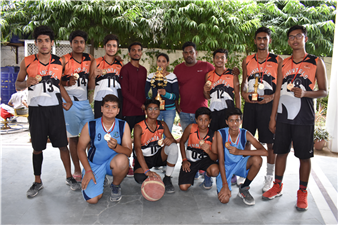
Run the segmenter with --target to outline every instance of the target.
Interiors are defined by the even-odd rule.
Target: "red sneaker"
[[[308,209],[307,194],[308,196],[307,190],[303,190],[299,189],[297,192],[297,200],[296,209],[299,211],[306,211]]]
[[[132,167],[129,167],[129,170],[127,174],[127,177],[133,177],[134,176],[134,172]]]
[[[278,183],[274,182],[274,184],[272,188],[267,191],[262,195],[262,199],[265,200],[270,200],[276,197],[278,197],[282,195],[282,190],[283,184],[279,185]]]

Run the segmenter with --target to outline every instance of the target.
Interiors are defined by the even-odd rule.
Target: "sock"
[[[271,164],[267,163],[267,174],[265,175],[269,175],[273,176],[274,172],[275,164]]]
[[[282,181],[283,177],[284,176],[281,176],[275,175],[275,182],[279,184],[281,186]]]
[[[249,186],[251,184],[252,180],[249,180],[247,177],[245,181],[241,187],[242,188]]]
[[[167,165],[166,172],[166,176],[170,177],[172,174],[174,170],[174,167],[168,166]]]
[[[41,170],[43,158],[43,154],[41,151],[41,154],[33,154],[32,160],[33,158],[33,163],[34,175],[36,176],[40,176],[41,174]]]
[[[300,181],[300,184],[299,189],[304,191],[305,190],[306,190],[308,183],[309,182]]]

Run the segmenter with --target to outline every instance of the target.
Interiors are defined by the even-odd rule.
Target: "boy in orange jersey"
[[[290,151],[291,143],[293,141],[294,155],[299,158],[300,164],[299,176],[300,182],[299,189],[297,193],[297,201],[296,208],[300,211],[304,211],[308,209],[307,194],[307,186],[311,169],[311,157],[313,157],[313,142],[314,124],[315,116],[314,111],[313,98],[319,98],[327,96],[327,82],[325,64],[319,57],[308,54],[305,49],[305,44],[308,40],[306,28],[299,25],[295,25],[288,30],[287,34],[289,46],[293,49],[292,56],[285,59],[282,66],[280,66],[278,71],[277,86],[270,121],[269,128],[276,136],[274,146],[274,153],[277,154],[276,162],[275,179],[273,187],[263,194],[263,199],[268,200],[282,195],[282,190],[283,186],[282,181],[286,165],[287,157]],[[317,80],[317,89],[314,88]]]
[[[135,161],[134,172],[134,178],[136,182],[141,184],[147,177],[161,177],[156,173],[149,170],[153,167],[162,166],[167,165],[166,173],[163,179],[165,187],[166,193],[174,193],[175,191],[171,181],[171,176],[178,158],[178,149],[177,144],[170,132],[168,127],[164,121],[157,120],[160,113],[160,101],[153,99],[149,99],[144,103],[145,107],[146,119],[136,124],[134,130],[134,139],[135,147],[134,145],[135,152],[134,157]],[[165,135],[165,139],[163,141],[163,134]]]
[[[122,96],[120,80],[120,72],[123,65],[121,58],[116,55],[118,51],[119,41],[118,37],[113,34],[109,34],[105,36],[103,41],[104,47],[106,54],[102,57],[96,58],[96,63],[92,63],[91,70],[91,75],[95,79],[94,102],[94,117],[98,118],[102,116],[101,110],[102,100],[107,94],[112,94],[118,97],[120,101],[120,112],[116,118],[122,118]]]
[[[33,148],[33,165],[35,181],[27,192],[27,198],[35,197],[43,187],[41,176],[41,170],[43,158],[42,151],[46,149],[47,140],[48,136],[54,148],[58,147],[60,151],[60,156],[66,171],[66,183],[70,186],[72,190],[79,190],[80,186],[72,176],[71,171],[71,165],[69,153],[67,146],[67,139],[64,115],[62,107],[67,111],[72,106],[72,102],[64,88],[60,83],[64,63],[60,57],[51,54],[51,49],[54,43],[54,34],[50,27],[44,26],[40,26],[34,29],[34,34],[35,44],[38,49],[38,54],[28,56],[24,58],[20,65],[20,70],[15,84],[17,89],[24,89],[28,86],[28,96],[27,101],[29,108],[29,122],[32,146]],[[66,102],[62,103],[61,95]]]
[[[214,131],[208,128],[211,121],[211,110],[205,107],[201,107],[196,110],[195,115],[196,125],[195,123],[188,125],[184,132],[180,141],[180,147],[182,158],[182,164],[179,176],[179,186],[181,190],[186,191],[190,186],[194,184],[194,179],[195,175],[198,170],[204,170],[204,178],[203,187],[208,190],[212,188],[212,184],[211,177],[215,177],[218,175],[219,171],[218,165],[216,161],[217,159],[217,155],[216,140],[214,137]],[[188,139],[187,149],[185,151],[185,143]]]
[[[283,61],[281,57],[270,52],[269,51],[269,45],[271,42],[271,29],[264,27],[260,27],[255,33],[255,37],[254,42],[257,47],[257,52],[245,58],[242,63],[243,74],[241,88],[241,94],[245,101],[243,113],[243,128],[248,130],[254,135],[258,129],[259,138],[258,138],[261,143],[266,143],[269,154],[267,158],[267,170],[262,190],[264,192],[268,190],[272,187],[275,158],[275,155],[272,148],[274,140],[274,136],[269,129],[269,118],[272,108],[272,102],[274,98],[274,94],[276,89],[277,71],[278,66],[282,64]],[[255,85],[258,96],[257,100],[253,100],[252,97],[255,91]],[[248,142],[245,149],[251,150],[251,144]]]

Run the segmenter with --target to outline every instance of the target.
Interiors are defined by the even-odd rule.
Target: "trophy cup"
[[[151,86],[158,89],[162,89],[167,85],[167,81],[166,77],[163,76],[162,71],[163,70],[162,67],[157,67],[157,70],[155,74],[151,79]],[[156,94],[158,95],[154,98],[159,101],[160,101],[160,110],[164,110],[165,108],[165,102],[161,97],[159,93]]]
[[[254,92],[251,97],[251,101],[257,101],[258,99],[257,89],[258,87],[258,80],[260,76],[257,72],[255,75],[255,77]]]

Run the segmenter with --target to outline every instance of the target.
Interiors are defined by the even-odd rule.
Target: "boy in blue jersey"
[[[248,205],[254,205],[255,201],[249,192],[249,185],[258,173],[262,164],[262,160],[261,156],[267,156],[268,154],[267,150],[257,141],[249,131],[239,128],[242,123],[242,113],[240,109],[236,108],[232,108],[228,112],[226,119],[226,123],[229,127],[218,130],[216,134],[217,146],[219,161],[219,167],[220,173],[216,178],[218,197],[221,203],[228,203],[231,196],[231,179],[234,174],[243,177],[247,177],[244,183],[240,185],[238,196],[242,198],[244,203]],[[249,141],[257,150],[244,150],[247,141]]]
[[[111,192],[110,201],[119,201],[122,197],[120,184],[128,172],[129,166],[129,159],[132,149],[132,145],[129,125],[124,121],[116,118],[120,110],[119,107],[119,99],[114,95],[109,94],[103,98],[101,110],[102,113],[102,117],[88,122],[83,128],[79,140],[77,153],[84,168],[82,182],[82,192],[85,199],[88,203],[96,204],[103,195],[103,187],[106,174],[113,176],[113,181],[111,185]],[[88,152],[88,157],[86,154],[86,147],[90,142],[91,146]]]

